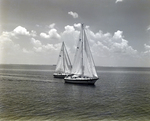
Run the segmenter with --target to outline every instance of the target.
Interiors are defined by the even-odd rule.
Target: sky
[[[61,46],[62,41],[64,41],[67,47],[68,52],[72,63],[74,58],[75,51],[80,31],[80,23],[84,23],[90,47],[93,57],[96,66],[139,67],[150,67],[150,0],[0,0],[0,64],[42,64],[47,65],[56,64]]]

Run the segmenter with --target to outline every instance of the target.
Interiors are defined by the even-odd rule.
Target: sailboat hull
[[[55,73],[53,74],[54,78],[58,78],[63,79],[68,75],[66,74],[57,74]]]
[[[94,85],[95,83],[98,79],[99,78],[90,78],[86,79],[80,78],[82,79],[77,78],[79,79],[73,78],[64,78],[65,83],[79,84],[85,84],[90,85]]]
[[[66,75],[53,75],[55,79],[56,78],[64,79]]]

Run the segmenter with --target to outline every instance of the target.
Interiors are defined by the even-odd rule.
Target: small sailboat
[[[52,75],[56,78],[64,78],[65,76],[70,74],[71,70],[71,62],[69,57],[68,54],[66,47],[64,42],[62,42],[62,44],[58,59],[55,71],[56,72]]]
[[[85,30],[84,26],[82,23],[81,28],[82,28],[80,34],[79,40],[77,46],[73,64],[71,74],[67,76],[64,78],[65,82],[65,83],[69,83],[84,84],[89,84],[94,85],[95,82],[99,79],[96,71],[95,66],[93,59],[88,42],[88,41]]]

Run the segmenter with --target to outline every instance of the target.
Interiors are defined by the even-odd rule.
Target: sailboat
[[[90,48],[86,34],[85,29],[83,23],[81,26],[81,30],[78,43],[77,46],[75,55],[74,60],[73,66],[72,67],[71,74],[67,76],[64,79],[66,84],[67,83],[84,84],[89,84],[94,85],[97,80],[99,79],[96,71],[94,62],[91,52]]]
[[[54,78],[64,78],[65,76],[70,74],[71,70],[71,62],[69,57],[68,54],[66,47],[64,42],[62,42],[62,44],[58,59],[55,71],[54,75],[53,73]]]

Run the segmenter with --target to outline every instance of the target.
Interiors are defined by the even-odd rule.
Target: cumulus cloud
[[[137,55],[137,50],[134,49],[130,46],[129,45],[127,40],[125,38],[124,40],[123,31],[118,30],[112,34],[107,32],[108,33],[104,33],[100,30],[101,31],[94,33],[91,29],[90,31],[90,27],[85,27],[86,29],[87,36],[89,40],[89,42],[91,49],[92,52],[96,59],[97,58],[99,60],[98,58],[101,57],[111,57],[115,58],[115,56],[117,56],[121,58],[124,56],[125,57],[136,57]],[[61,39],[66,43],[68,47],[70,52],[73,54],[75,51],[78,39],[79,39],[79,36],[80,30],[77,30],[75,29],[80,27],[80,24],[75,24],[72,26],[68,25],[64,27],[65,29],[61,34]]]
[[[2,34],[0,36],[0,63],[5,63],[9,62],[10,64],[10,62],[12,59],[13,58],[17,56],[15,55],[19,56],[18,55],[21,51],[20,45],[17,43],[13,42],[12,37],[14,37],[14,34],[11,32],[2,32]]]
[[[138,53],[137,50],[133,49],[133,47],[129,45],[128,40],[124,39],[125,38],[123,35],[123,31],[118,30],[112,34],[108,32],[107,33],[103,33],[103,31],[99,30],[99,31],[95,33],[91,30],[90,31],[90,27],[85,27],[86,29],[87,36],[92,53],[96,62],[96,64],[98,64],[103,63],[98,60],[103,59],[107,59],[103,62],[107,62],[104,64],[109,64],[109,61],[107,60],[111,60],[114,59],[113,62],[118,62],[123,63],[123,61],[126,65],[125,59],[128,58],[128,59],[131,58],[133,59],[138,57]],[[72,26],[68,25],[64,27],[66,29],[60,34],[61,36],[61,40],[65,41],[66,44],[69,52],[73,60],[73,56],[75,53],[76,46],[79,38],[80,30],[79,31],[80,24],[75,24]]]
[[[53,23],[49,25],[49,28],[52,29],[55,27],[55,23]]]
[[[44,33],[40,33],[40,36],[47,39],[47,38],[51,38],[50,37],[48,34]]]
[[[70,11],[70,12],[67,13],[72,16],[74,18],[78,18],[78,14],[75,12]]]
[[[31,43],[33,46],[33,51],[39,53],[43,53],[44,54],[49,53],[54,54],[59,51],[61,43],[60,45],[60,43],[54,44],[48,44],[50,43],[46,44],[42,44],[40,40],[36,40],[35,38],[31,38]]]
[[[30,35],[28,31],[26,30],[27,29],[21,26],[19,26],[17,27],[12,31],[16,34],[24,35],[28,35],[29,36]]]
[[[123,2],[123,0],[116,0],[116,2],[114,3]]]
[[[33,38],[31,38],[31,43],[36,47],[40,47],[42,45],[40,41]]]
[[[138,51],[133,48],[133,47],[128,44],[128,40],[124,39],[125,37],[123,35],[123,31],[118,30],[112,34],[113,33],[106,32],[108,33],[103,33],[103,31],[99,30],[99,31],[95,33],[88,28],[87,29],[87,34],[92,53],[96,62],[96,64],[101,63],[102,65],[107,63],[109,66],[114,65],[120,64],[124,65],[128,63],[127,60],[128,58],[128,61],[135,60],[133,59],[138,58]],[[98,61],[102,59],[104,61]],[[116,62],[115,64],[112,62]],[[108,61],[109,60],[111,61]]]
[[[146,67],[150,66],[150,45],[146,44],[144,44],[144,51],[139,54],[140,61],[139,59],[140,63],[141,61],[140,65]]]
[[[145,55],[149,55],[150,57],[150,45],[144,44],[144,49],[146,50],[142,53]]]
[[[75,22],[74,27],[79,28],[81,28],[81,24],[80,23],[76,24]]]
[[[61,38],[56,29],[51,29],[48,33],[50,37],[51,38],[56,39],[60,39]]]
[[[76,29],[72,26],[69,25],[65,26],[65,31],[70,32],[76,31],[74,30]]]
[[[94,32],[90,31],[90,38],[91,40],[94,39],[92,40],[94,41],[90,41],[96,44],[99,42],[102,44],[100,45],[104,47],[101,48],[110,48],[106,50],[109,50],[112,54],[112,52],[114,53],[118,53],[122,54],[124,53],[128,54],[132,53],[136,53],[137,50],[135,50],[130,46],[128,45],[128,41],[124,39],[122,33],[123,35],[123,32],[119,30],[115,32],[114,32],[113,36],[111,33],[104,33],[101,31],[97,32],[99,33],[92,33]]]
[[[144,46],[146,50],[150,50],[150,45],[144,44]]]
[[[50,42],[51,43],[47,43],[43,44],[40,40],[34,38],[34,37],[39,38],[40,36],[41,35],[37,35],[36,31],[32,30],[30,31],[25,28],[26,27],[19,26],[13,29],[15,30],[12,31],[6,31],[1,33],[0,38],[0,63],[27,63],[32,64],[30,63],[36,64],[41,64],[43,63],[48,64],[52,62],[53,63],[55,63],[57,58],[56,56],[59,54],[60,45],[61,45],[60,41],[57,41],[55,44]],[[56,29],[54,29],[55,24],[51,24],[51,28],[49,32],[42,35],[48,36],[48,38],[55,39],[60,39],[60,35],[58,33]],[[30,40],[30,44],[29,42]]]
[[[60,40],[65,42],[67,49],[72,61],[73,61],[77,43],[79,39],[80,32],[80,28],[81,28],[80,24],[68,25],[65,26],[63,31],[59,33],[58,32],[55,28],[54,29],[55,25],[54,23],[49,26],[50,30],[46,33],[42,32],[38,35],[35,30],[28,30],[24,27],[16,27],[13,31],[9,32],[2,32],[1,36],[0,37],[0,49],[1,58],[4,58],[3,61],[4,63],[4,60],[10,62],[11,58],[13,57],[14,62],[18,62],[39,63],[55,63],[57,60],[61,45]],[[150,45],[144,44],[145,51],[140,55],[137,50],[136,50],[131,46],[129,44],[128,40],[126,40],[123,32],[124,31],[118,30],[113,33],[106,32],[105,34],[102,30],[95,32],[91,30],[89,26],[85,27],[85,28],[89,42],[93,57],[96,63],[96,65],[102,65],[106,66],[119,65],[123,66],[128,64],[130,62],[135,63],[136,61],[143,60],[138,56],[143,56],[145,59],[149,54],[150,56]],[[55,43],[51,41],[42,41],[41,37],[47,39],[53,40],[56,42]],[[5,56],[1,53],[4,53],[5,51]],[[18,36],[20,35],[25,35],[23,36]],[[22,37],[26,37],[25,39]],[[0,60],[1,63],[2,61],[2,60]],[[18,61],[15,60],[18,59]],[[14,40],[16,39],[17,41]],[[17,40],[19,39],[20,41]],[[22,41],[25,40],[24,42]],[[58,40],[60,41],[55,41]],[[23,58],[22,60],[20,59]]]
[[[49,38],[52,39],[59,40],[61,37],[58,33],[56,29],[52,28],[54,29],[49,29],[51,30],[47,33],[40,33],[40,36],[47,39]]]
[[[123,31],[117,30],[119,31],[115,32],[113,38],[115,39],[119,39],[123,38]]]
[[[31,30],[31,32],[28,31],[25,27],[20,26],[16,27],[12,32],[8,32],[16,36],[18,35],[31,36],[35,37],[37,34],[35,30]]]
[[[73,26],[68,25],[63,28],[65,29],[61,34],[61,40],[65,42],[67,46],[69,52],[74,52],[76,47],[77,42],[79,37],[79,32],[81,32],[77,30],[73,27],[75,26]]]
[[[20,47],[20,45],[19,44],[15,44],[9,37],[4,36],[0,36],[0,51],[7,54],[7,53],[10,54],[10,53],[15,51],[16,52]]]

